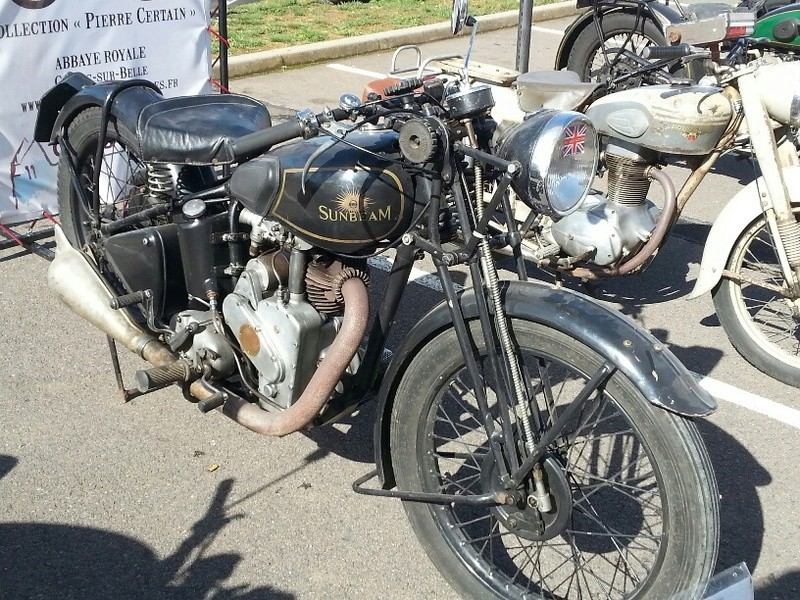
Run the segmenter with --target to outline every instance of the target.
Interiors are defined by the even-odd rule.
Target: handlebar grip
[[[644,49],[642,53],[643,58],[650,60],[669,60],[682,58],[693,53],[690,45],[684,43],[670,46],[649,46]]]
[[[275,145],[304,135],[305,124],[299,119],[293,119],[263,130],[247,134],[232,141],[230,145],[234,160],[238,161],[265,152]],[[331,120],[342,120],[350,117],[350,111],[338,108],[318,114],[314,118],[318,124]]]
[[[302,135],[303,129],[301,123],[297,120],[292,120],[268,128],[263,130],[254,132],[235,139],[231,142],[230,146],[233,156],[237,161],[266,151],[273,145],[287,141]]]

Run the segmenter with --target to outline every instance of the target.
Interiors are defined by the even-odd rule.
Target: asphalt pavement
[[[342,423],[281,439],[262,439],[217,414],[202,415],[173,388],[122,404],[117,395],[105,338],[64,308],[45,287],[46,261],[20,250],[0,251],[0,345],[6,358],[0,379],[0,599],[36,598],[315,599],[381,598],[418,600],[456,598],[413,537],[399,502],[354,495],[349,484],[372,467],[372,405]],[[664,342],[720,397],[720,409],[700,425],[715,466],[722,498],[722,537],[718,571],[745,560],[755,578],[757,600],[800,599],[800,529],[796,504],[800,449],[798,392],[759,373],[735,353],[716,319],[710,297],[687,301],[709,227],[716,213],[749,176],[745,166],[730,160],[704,182],[666,246],[644,274],[601,284],[594,293],[638,320]],[[299,108],[335,105],[340,92],[359,92],[364,83],[389,69],[390,51],[234,80],[233,90],[263,99],[279,119]],[[480,33],[474,59],[513,68],[515,29]],[[536,23],[531,66],[548,69],[568,18]],[[398,340],[440,295],[419,277],[393,337]],[[425,45],[424,55],[464,50],[464,37]],[[140,365],[134,357],[122,356],[127,374]],[[381,270],[375,268],[376,288],[381,284]]]

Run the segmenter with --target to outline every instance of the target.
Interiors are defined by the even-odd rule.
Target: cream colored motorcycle
[[[393,70],[402,71],[409,51],[418,55],[414,67],[421,79],[439,77],[468,68],[472,86],[489,85],[494,95],[495,149],[502,158],[527,148],[533,164],[543,164],[541,171],[532,170],[516,180],[513,191],[519,196],[538,199],[535,204],[512,201],[514,219],[507,219],[524,237],[525,258],[543,267],[589,280],[637,272],[649,263],[703,179],[722,154],[731,150],[746,151],[759,166],[762,175],[739,191],[717,217],[706,243],[700,273],[690,299],[711,291],[718,317],[736,349],[758,369],[787,384],[800,386],[800,176],[794,130],[800,125],[800,64],[771,55],[759,55],[749,40],[741,40],[727,60],[709,64],[710,74],[697,84],[686,80],[616,92],[597,99],[598,84],[580,82],[577,74],[568,71],[516,73],[458,56],[434,57],[424,61],[415,47],[400,48],[393,61]],[[577,128],[556,151],[565,155],[602,149],[596,168],[603,192],[592,190],[567,204],[548,201],[546,158],[542,146],[520,122],[550,111],[556,119],[556,110],[582,111],[596,128]],[[709,57],[707,52],[686,45],[654,49],[661,63]],[[691,173],[679,190],[661,166],[677,159],[691,166]],[[658,206],[647,197],[655,180],[664,199]]]

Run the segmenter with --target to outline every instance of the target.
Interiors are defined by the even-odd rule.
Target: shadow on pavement
[[[109,531],[70,525],[38,523],[0,523],[0,594],[1,598],[118,599],[140,599],[195,600],[201,598],[220,600],[293,600],[295,595],[266,586],[255,588],[246,585],[228,586],[224,583],[231,576],[242,557],[234,553],[206,555],[209,546],[224,527],[239,515],[230,515],[224,505],[233,485],[232,479],[221,482],[206,514],[194,524],[191,534],[172,555],[160,560],[150,548],[137,540]],[[0,456],[0,471],[11,463],[8,456]]]
[[[757,586],[755,593],[755,600],[795,600],[800,598],[800,571],[791,571],[777,578],[771,579],[767,582]]]
[[[708,421],[700,419],[696,421],[709,452],[717,478],[720,496],[721,535],[717,571],[721,571],[744,561],[751,572],[755,572],[761,553],[765,533],[764,516],[757,489],[769,485],[772,480],[771,474],[755,459],[751,453],[732,436]]]
[[[11,471],[15,467],[18,462],[16,458],[8,455],[4,455],[0,454],[0,480]]]
[[[644,270],[630,275],[604,279],[589,284],[588,290],[578,285],[573,287],[589,294],[598,299],[621,304],[624,313],[635,318],[641,311],[641,305],[656,304],[681,298],[689,294],[694,286],[694,281],[686,281],[690,264],[699,264],[702,258],[703,247],[710,228],[709,224],[680,222],[671,231],[665,244]]]

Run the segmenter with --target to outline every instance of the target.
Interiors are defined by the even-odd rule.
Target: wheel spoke
[[[555,509],[542,514],[524,501],[533,491],[533,483],[525,480],[518,490],[523,500],[517,504],[486,507],[454,503],[425,509],[438,521],[434,531],[448,539],[448,547],[461,556],[461,563],[492,589],[495,595],[512,599],[570,600],[604,598],[627,598],[653,578],[664,551],[665,515],[662,477],[635,421],[624,410],[611,391],[621,389],[616,379],[624,377],[604,362],[593,363],[587,372],[578,371],[567,362],[528,345],[519,352],[524,373],[532,380],[526,384],[533,397],[530,401],[540,418],[536,421],[543,477]],[[458,494],[483,494],[504,489],[479,409],[462,366],[438,380],[425,421],[425,433],[416,437],[427,445],[414,468],[424,482],[422,490]],[[532,457],[524,452],[520,431],[515,432],[515,448],[502,441],[503,453],[520,450],[520,465]],[[498,398],[489,380],[485,381],[491,419],[498,420]],[[477,363],[484,376],[489,363],[482,355]]]
[[[733,303],[723,302],[718,309],[721,321],[726,328],[741,332],[737,348],[747,358],[756,364],[763,363],[758,357],[765,352],[775,357],[775,364],[792,361],[797,364],[800,353],[800,315],[791,298],[786,297],[787,289],[771,233],[763,218],[759,218],[744,234],[734,248],[730,261],[725,270],[728,274],[724,281],[727,286],[725,296]],[[771,375],[781,378],[779,370]],[[797,370],[800,366],[792,366]]]
[[[660,521],[643,531],[627,533],[604,523],[590,498],[608,488],[624,497],[644,503],[646,512],[658,513],[657,490],[643,489],[642,484],[655,478],[652,469],[646,469],[646,455],[628,455],[628,459],[617,462],[617,467],[610,471],[602,466],[599,474],[584,467],[572,466],[569,472],[582,478],[575,509],[582,518],[594,524],[591,531],[569,528],[564,532],[568,539],[561,548],[551,540],[548,544],[528,544],[513,532],[501,530],[499,522],[487,515],[457,521],[458,527],[465,531],[478,526],[484,526],[483,534],[466,535],[465,541],[473,547],[478,556],[496,556],[504,544],[511,567],[507,575],[509,582],[528,593],[532,591],[551,597],[579,598],[592,597],[592,589],[610,590],[617,593],[633,589],[642,581],[638,573],[647,573],[658,551],[662,537],[647,531],[660,525]],[[578,430],[572,436],[572,453],[579,457],[578,464],[587,464],[590,454],[596,465],[606,465],[612,458],[597,456],[598,449],[617,438],[612,432],[596,432],[600,427],[612,425],[617,420],[608,407],[596,406],[580,416]],[[605,538],[614,550],[616,558],[587,556],[580,550],[581,538],[594,542]],[[475,473],[470,477],[451,482],[467,493],[478,484],[479,474]],[[463,457],[467,471],[479,469],[473,453]],[[463,428],[453,426],[453,418],[445,418],[452,431],[466,432]],[[633,429],[625,426],[620,433],[632,438]],[[601,564],[608,565],[602,569],[609,572],[604,577],[597,568]],[[545,548],[551,558],[545,560]],[[586,438],[578,438],[581,432],[586,434]]]

